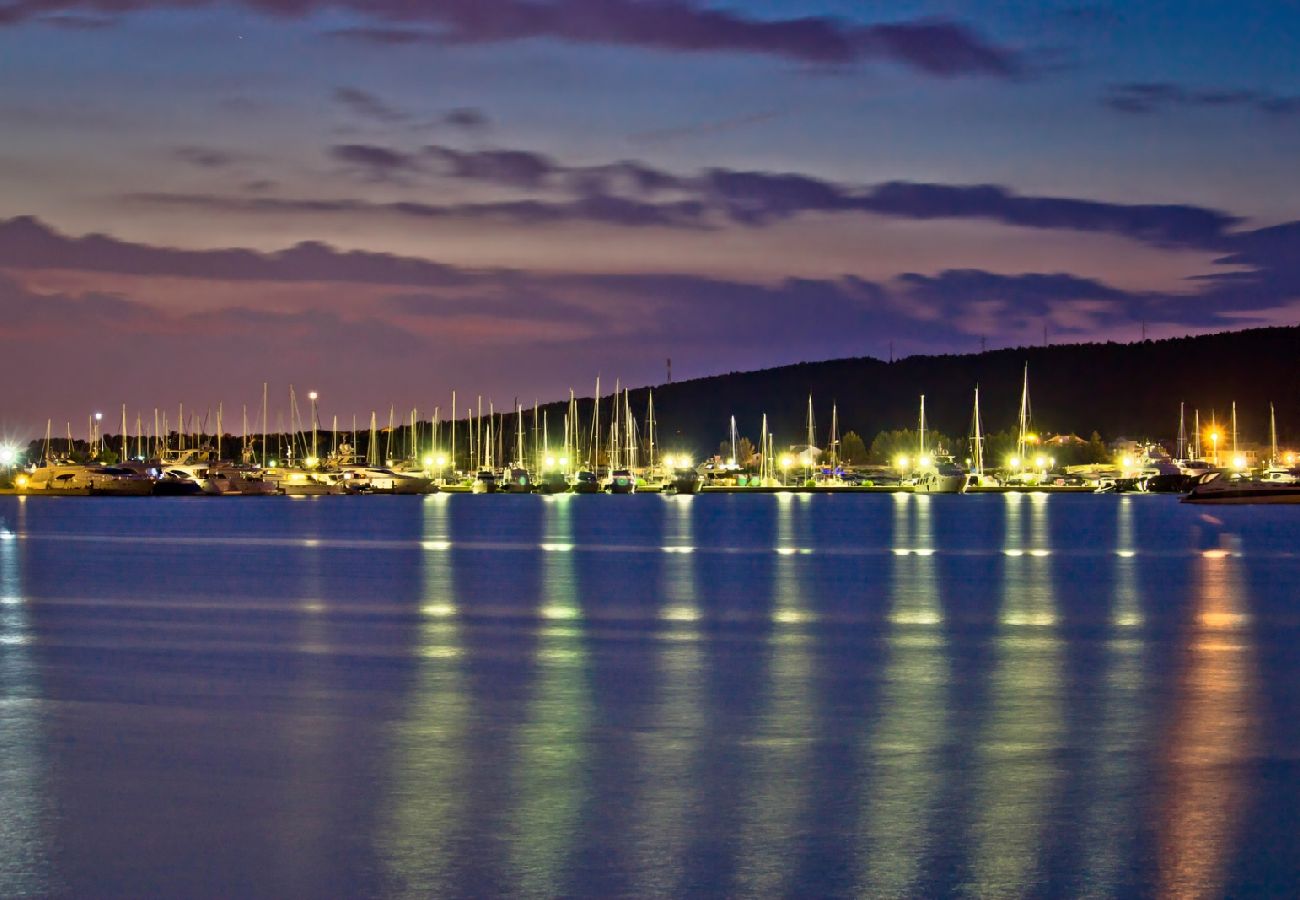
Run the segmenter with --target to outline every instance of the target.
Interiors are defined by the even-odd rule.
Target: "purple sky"
[[[679,378],[835,356],[967,351],[1035,341],[1138,338],[1143,321],[1152,337],[1297,321],[1300,284],[1300,200],[1293,188],[1300,141],[1300,85],[1292,59],[1300,16],[1287,4],[1261,5],[1247,16],[1221,3],[1118,3],[968,2],[706,2],[702,0],[246,0],[0,0],[0,379],[0,437],[42,433],[47,416],[83,431],[87,412],[224,405],[233,428],[241,405],[259,406],[262,382],[321,392],[324,418],[449,405],[450,393],[491,396],[501,406],[589,391],[596,375],[637,385],[662,381],[667,356]]]

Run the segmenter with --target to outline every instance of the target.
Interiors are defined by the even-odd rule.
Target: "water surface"
[[[1300,555],[1300,510],[1261,507],[1198,511],[1163,497],[875,495],[156,499],[0,498],[0,896],[792,896],[1294,894],[1300,865]]]

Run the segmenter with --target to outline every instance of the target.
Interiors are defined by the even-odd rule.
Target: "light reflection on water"
[[[772,625],[764,650],[766,670],[760,701],[758,727],[748,738],[743,752],[747,763],[744,787],[747,793],[740,817],[736,871],[737,889],[742,896],[782,896],[796,887],[790,883],[796,869],[789,863],[797,851],[809,797],[809,757],[814,737],[812,636],[800,625],[810,618],[800,567],[810,566],[795,555],[784,554],[777,557],[772,596]],[[802,536],[809,507],[791,502],[792,495],[777,495],[777,547],[795,546]]]
[[[1060,706],[1061,678],[1061,643],[1057,631],[1050,556],[1021,553],[1004,558],[999,628],[994,638],[996,659],[989,687],[990,704],[978,742],[976,769],[976,819],[973,825],[973,891],[980,896],[1015,896],[1043,880],[1043,818],[1058,786],[1060,772],[1055,757],[1061,743],[1063,724]],[[1005,549],[1027,551],[1047,549],[1049,504],[1046,495],[1005,494]]]
[[[31,648],[31,625],[23,577],[22,543],[6,528],[0,536],[0,897],[39,896],[53,891],[49,867],[49,849],[45,839],[45,760],[42,755],[43,727],[36,663]],[[18,504],[13,517],[0,523],[12,524],[16,533],[24,532],[26,504]]]
[[[1162,761],[1167,788],[1160,826],[1159,892],[1165,896],[1194,897],[1223,896],[1232,853],[1252,795],[1251,787],[1242,776],[1255,745],[1257,680],[1251,635],[1245,626],[1239,562],[1230,555],[1203,557],[1196,566],[1193,617],[1186,627],[1187,648],[1177,678],[1170,730]]]
[[[1254,878],[1294,884],[1300,839],[1280,828],[1260,857],[1252,822],[1288,822],[1300,785],[1289,785],[1284,762],[1300,754],[1300,734],[1272,711],[1300,708],[1299,618],[1289,603],[1300,587],[1287,510],[1217,510],[1214,518],[1156,497],[800,496],[594,498],[442,497],[291,503],[0,503],[13,537],[0,545],[0,895],[483,896],[827,896],[1245,894]]]
[[[949,738],[947,693],[950,679],[941,605],[933,553],[902,554],[893,560],[888,636],[884,652],[887,656],[879,713],[871,721],[866,791],[862,812],[863,832],[858,854],[858,893],[864,896],[907,897],[922,894],[917,882],[932,851],[937,801],[942,782],[941,753]],[[930,496],[894,495],[893,543],[923,550],[935,550]]]

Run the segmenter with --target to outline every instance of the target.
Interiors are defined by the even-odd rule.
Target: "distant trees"
[[[751,440],[745,437],[740,437],[737,442],[737,447],[733,449],[730,441],[721,441],[718,450],[718,456],[724,461],[734,457],[738,466],[748,469],[753,466],[758,452]]]
[[[874,438],[867,456],[870,462],[879,465],[891,465],[900,456],[906,456],[913,460],[919,454],[919,436],[916,431],[909,429],[880,431]],[[950,438],[937,431],[926,430],[926,452],[935,455],[957,455],[962,448]]]
[[[868,450],[862,438],[854,431],[850,430],[841,438],[839,448],[839,457],[842,462],[849,464],[859,464],[867,462],[869,457]]]

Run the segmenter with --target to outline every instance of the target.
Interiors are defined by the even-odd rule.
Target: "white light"
[[[102,421],[104,415],[100,412],[96,412],[94,415],[95,421]]]
[[[315,401],[318,399],[318,392],[313,391],[308,394],[310,400]]]
[[[0,466],[8,467],[13,465],[17,459],[17,451],[14,447],[8,446],[0,446]]]
[[[559,462],[561,467],[567,467],[569,464],[569,458],[566,456],[561,456]]]
[[[927,468],[931,466],[932,462],[932,458],[928,455],[923,455],[919,458],[918,463],[921,468]]]

